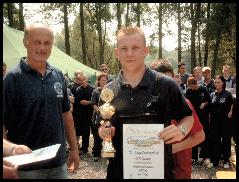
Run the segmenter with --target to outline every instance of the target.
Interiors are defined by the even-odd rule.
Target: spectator
[[[81,76],[83,73],[83,71],[81,70],[76,70],[74,74],[74,79],[68,86],[69,90],[70,88],[71,94],[72,94],[74,98],[74,102],[72,103],[73,99],[70,99],[70,100],[73,106],[72,108],[73,112],[72,113],[74,122],[74,126],[77,127],[78,127],[79,122],[78,124],[78,122],[81,116],[78,114],[80,113],[79,109],[79,105],[76,101],[75,103],[76,93],[76,89],[81,86],[81,81],[80,83]],[[79,137],[76,136],[77,140],[78,148],[80,148],[79,143]]]
[[[222,70],[223,76],[226,81],[226,89],[229,89],[230,91],[230,88],[233,88],[233,84],[234,80],[232,76],[230,74],[230,66],[228,65],[223,65],[223,69]]]
[[[187,82],[188,77],[189,79],[190,74],[188,73],[186,73],[186,64],[183,62],[179,62],[178,65],[178,72],[180,75],[182,80],[182,84],[186,84]]]
[[[222,164],[218,164],[220,159],[221,159],[221,153],[223,156],[223,167],[225,168],[229,168],[230,164],[229,160],[231,152],[231,139],[233,132],[232,134],[231,128],[233,123],[232,123],[233,101],[232,95],[229,91],[225,90],[226,86],[226,81],[223,76],[222,76],[217,75],[215,79],[215,84],[216,90],[210,95],[212,100],[211,104],[210,105],[210,112],[211,134],[212,132],[211,139],[211,161],[212,163],[207,167],[215,167]]]
[[[197,114],[201,123],[203,126],[206,138],[204,142],[203,142],[197,146],[193,147],[192,151],[192,155],[193,163],[198,163],[202,164],[205,160],[209,158],[209,153],[208,151],[210,146],[209,145],[209,114],[208,105],[211,101],[210,96],[205,86],[202,85],[198,83],[196,78],[194,77],[189,77],[187,81],[188,88],[186,92],[186,98],[191,102],[194,107]],[[198,155],[198,150],[199,146],[201,148],[200,153],[200,155]]]
[[[79,80],[81,84],[81,86],[76,89],[76,94],[75,101],[77,105],[77,108],[79,108],[78,113],[79,111],[79,116],[80,116],[76,122],[76,127],[75,125],[77,141],[78,143],[79,141],[80,136],[82,136],[82,145],[80,149],[80,154],[86,154],[88,151],[89,144],[90,130],[90,125],[93,113],[93,109],[91,103],[91,98],[94,87],[88,83],[88,80],[85,74],[84,73],[80,75]]]
[[[116,109],[116,112],[112,119],[112,141],[116,151],[116,156],[113,158],[109,158],[109,162],[107,170],[107,179],[118,179],[123,179],[123,168],[122,127],[124,122],[131,123],[165,123],[166,127],[159,133],[159,137],[166,143],[165,151],[168,151],[168,146],[176,141],[180,141],[187,135],[191,128],[193,123],[192,112],[188,106],[177,84],[172,79],[154,71],[145,66],[144,59],[148,52],[145,36],[142,30],[137,27],[124,27],[118,31],[117,38],[117,47],[115,51],[117,57],[121,65],[121,70],[116,78],[105,86],[114,91],[114,97],[111,103]],[[170,153],[167,153],[165,161],[165,178],[172,178],[172,166],[168,167],[170,164]],[[102,139],[108,138],[108,130],[103,124],[99,130],[99,134]],[[172,121],[172,119],[176,119],[179,124],[178,126],[172,125],[166,121]],[[157,97],[162,102],[158,103],[157,99],[149,100]],[[152,112],[157,115],[158,118],[152,117]],[[99,105],[103,104],[101,99]],[[153,94],[156,97],[152,97]],[[149,106],[148,103],[152,103]]]
[[[107,75],[103,73],[101,73],[97,78],[98,87],[93,91],[91,100],[94,111],[92,119],[92,131],[94,139],[94,145],[93,143],[92,153],[94,158],[93,159],[94,161],[98,161],[101,156],[102,143],[102,139],[100,138],[98,133],[98,129],[100,126],[100,122],[97,116],[98,110],[99,110],[98,106],[99,100],[100,95],[103,88],[107,83]]]
[[[60,148],[55,158],[51,160],[38,165],[35,165],[19,172],[19,178],[67,178],[67,165],[70,172],[79,168],[79,153],[76,141],[72,115],[70,111],[70,106],[69,99],[67,95],[67,90],[63,73],[58,69],[50,65],[47,60],[51,53],[54,38],[52,29],[45,25],[40,23],[27,24],[24,33],[24,37],[23,41],[24,45],[27,50],[27,57],[22,57],[18,66],[6,74],[3,84],[3,111],[4,113],[3,122],[9,140],[17,144],[24,144],[33,150],[49,146],[57,143],[61,144]],[[66,160],[65,147],[66,143],[65,138],[65,133],[71,149],[68,160],[66,165]]]
[[[204,79],[204,84],[202,85],[206,86],[207,89],[209,93],[210,94],[215,91],[215,88],[214,81],[211,77],[211,71],[210,67],[204,67],[202,68],[202,72]]]
[[[186,84],[182,84],[182,79],[180,75],[181,74],[176,74],[175,76],[174,74],[174,79],[178,84],[179,85],[182,92],[185,97],[186,95],[186,88],[187,88]]]
[[[202,74],[202,68],[198,66],[196,66],[193,71],[193,75],[196,79],[198,84],[204,84],[204,78]]]
[[[112,81],[113,80],[110,76],[109,72],[110,70],[107,64],[103,64],[100,66],[100,70],[101,72],[106,74],[107,75],[107,79],[108,81],[107,80],[108,83]]]

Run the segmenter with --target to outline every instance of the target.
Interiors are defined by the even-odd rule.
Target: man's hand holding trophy
[[[116,152],[113,146],[112,141],[112,136],[114,136],[115,130],[115,128],[111,126],[111,124],[110,120],[114,114],[115,113],[115,109],[110,103],[113,99],[114,95],[113,91],[107,88],[106,88],[102,90],[100,97],[105,103],[101,106],[99,108],[99,112],[103,119],[100,123],[101,125],[101,127],[99,129],[99,135],[103,140],[103,147],[101,153],[101,155],[103,158],[108,157],[106,158],[114,157]]]

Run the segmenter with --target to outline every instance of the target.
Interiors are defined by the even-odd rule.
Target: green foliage
[[[201,49],[201,55],[204,56],[205,37],[206,33],[209,33],[208,62],[208,66],[212,66],[213,55],[215,46],[215,38],[219,30],[221,31],[219,50],[217,57],[216,72],[218,74],[221,70],[221,66],[226,63],[230,64],[233,68],[236,62],[236,3],[211,3],[211,16],[209,22],[209,31],[206,30],[207,18],[206,19],[207,3],[201,3],[200,15],[198,18],[198,23],[200,26],[199,32],[197,32],[195,36],[200,36]],[[104,52],[104,62],[109,64],[113,74],[117,73],[119,69],[119,65],[114,55],[114,47],[115,47],[110,39],[109,30],[108,32],[109,27],[105,30],[104,28],[105,22],[110,23],[117,21],[116,10],[116,3],[84,3],[84,15],[87,50],[87,65],[97,69],[99,68],[99,36],[97,30],[97,22],[96,9],[98,12],[100,17],[102,29],[102,35],[105,35]],[[146,59],[147,64],[158,58],[158,46],[156,46],[158,41],[158,3],[140,3],[140,12],[141,26],[155,26],[149,38],[151,52]],[[190,70],[191,62],[190,52],[191,48],[191,43],[190,3],[180,3],[181,11],[182,62],[183,61],[187,63],[187,70]],[[72,57],[82,62],[80,22],[79,16],[76,13],[76,18],[70,29],[70,40]],[[162,3],[163,19],[163,26],[167,25],[172,22],[177,22],[177,3]],[[129,4],[129,18],[130,24],[136,24],[136,3],[121,3],[121,22],[122,26],[125,25],[126,8],[126,4]],[[177,65],[177,48],[173,51],[169,51],[163,50],[163,58],[169,59],[172,63],[174,67]],[[57,17],[50,13],[54,8],[59,10],[62,3],[48,3],[49,9],[45,9],[44,12],[54,18],[55,22],[57,22]],[[64,35],[62,30],[62,33],[56,36],[56,44],[60,49],[64,50]],[[170,35],[174,33],[168,28],[165,31],[163,28],[163,35]],[[68,6],[75,10],[79,7],[79,3],[75,3],[74,6]],[[195,44],[199,45],[198,38],[195,39]],[[63,17],[61,11],[58,18]],[[178,70],[176,66],[174,70]],[[197,4],[193,3],[194,7]],[[196,51],[198,48],[196,45]]]

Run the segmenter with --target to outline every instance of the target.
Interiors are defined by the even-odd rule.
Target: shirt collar
[[[36,72],[36,70],[32,69],[30,65],[26,62],[26,57],[22,57],[20,61],[20,65],[21,69],[25,72]],[[46,74],[45,72],[46,75],[52,71],[53,71],[53,68],[47,61],[46,66]]]
[[[143,77],[139,84],[136,86],[139,87],[145,88],[149,87],[152,81],[150,78],[150,72],[149,67],[145,66],[145,72]],[[124,87],[125,86],[129,84],[124,80],[122,73],[122,70],[121,70],[118,75],[118,79],[120,86],[120,87]]]

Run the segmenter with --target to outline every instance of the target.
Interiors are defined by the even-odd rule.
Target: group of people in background
[[[85,73],[81,70],[76,70],[74,74],[74,78],[72,82],[70,82],[67,86],[70,92],[73,96],[74,100],[71,101],[73,106],[72,111],[76,133],[76,138],[78,142],[78,147],[81,156],[87,153],[89,149],[89,145],[90,133],[93,133],[94,142],[92,150],[93,160],[97,162],[101,156],[102,140],[98,134],[98,129],[100,125],[100,122],[97,117],[98,111],[98,105],[100,94],[104,86],[112,80],[109,74],[109,68],[107,64],[102,64],[100,67],[100,73],[97,77],[95,84],[90,84],[88,79]],[[81,147],[80,145],[80,137],[82,137]]]
[[[214,79],[211,76],[211,71],[210,67],[204,67],[202,68],[198,66],[194,68],[192,74],[186,73],[186,66],[184,62],[178,62],[178,74],[174,74],[174,79],[178,82],[182,92],[186,98],[190,101],[194,108],[203,127],[205,134],[205,140],[198,145],[192,148],[192,164],[197,164],[201,165],[206,164],[208,168],[219,166],[226,168],[230,168],[230,163],[229,159],[231,154],[231,138],[233,137],[234,142],[237,143],[235,134],[236,134],[235,128],[236,124],[235,96],[236,90],[236,78],[230,75],[230,66],[226,65],[223,65],[221,75],[216,75]],[[160,72],[172,69],[171,64],[167,61],[162,59],[151,64],[151,68]]]

